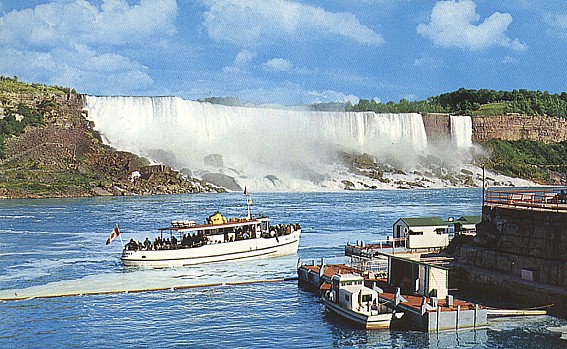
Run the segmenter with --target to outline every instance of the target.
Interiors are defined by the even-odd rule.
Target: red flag
[[[119,232],[118,224],[116,224],[115,228],[113,230],[110,235],[110,236],[106,241],[106,245],[109,245],[114,239],[120,235],[120,230]]]

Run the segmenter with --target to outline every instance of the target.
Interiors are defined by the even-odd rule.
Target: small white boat
[[[145,266],[158,268],[224,261],[282,256],[297,253],[302,228],[297,224],[270,226],[268,217],[259,217],[235,218],[227,219],[217,212],[208,218],[205,224],[197,224],[193,221],[173,221],[171,226],[159,229],[158,235],[152,243],[148,238],[143,242],[136,242],[132,240],[124,246],[121,258],[125,266]]]
[[[385,303],[381,304],[378,295],[378,291],[365,286],[363,277],[355,274],[337,274],[332,277],[332,281],[331,290],[327,290],[323,295],[322,298],[327,310],[368,329],[386,329],[391,327],[391,323],[402,318],[404,312],[398,312],[389,307]]]

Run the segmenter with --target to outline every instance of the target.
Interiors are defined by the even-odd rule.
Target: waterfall
[[[223,171],[238,175],[250,181],[270,175],[290,181],[308,177],[312,173],[321,173],[335,162],[338,151],[368,153],[377,157],[396,157],[408,159],[413,155],[420,155],[426,151],[427,140],[421,114],[378,114],[371,112],[329,112],[228,106],[185,100],[175,97],[98,97],[88,96],[85,103],[89,118],[108,143],[118,149],[132,152],[157,161],[165,162],[177,168],[187,167],[194,171],[208,168],[203,159],[209,154],[221,154],[224,162]]]
[[[472,118],[469,116],[453,116],[453,114],[450,118],[451,138],[454,143],[458,148],[463,149],[469,149],[472,145]]]

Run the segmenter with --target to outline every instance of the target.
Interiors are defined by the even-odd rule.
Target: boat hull
[[[348,320],[361,326],[366,329],[372,330],[381,329],[389,329],[393,321],[399,320],[403,313],[395,313],[390,312],[386,313],[381,313],[374,315],[368,315],[351,310],[335,303],[326,297],[324,295],[322,298],[327,310]]]
[[[274,257],[288,255],[297,253],[301,233],[301,229],[286,235],[280,236],[276,238],[257,238],[223,243],[209,244],[198,247],[169,250],[147,250],[129,251],[125,250],[122,255],[122,261],[125,266],[144,266],[158,268],[227,261]]]

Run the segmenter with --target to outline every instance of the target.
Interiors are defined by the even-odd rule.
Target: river
[[[212,348],[318,348],[327,347],[388,348],[392,347],[415,348],[565,348],[567,343],[555,329],[567,325],[567,321],[550,316],[509,318],[490,321],[489,328],[480,330],[429,334],[412,331],[370,331],[355,329],[327,314],[317,297],[298,288],[295,282],[258,283],[234,286],[230,285],[172,290],[167,288],[211,283],[294,277],[298,257],[307,262],[324,257],[331,262],[344,262],[343,249],[347,241],[363,240],[367,242],[383,239],[390,234],[392,223],[400,217],[480,215],[481,189],[431,189],[415,191],[386,190],[381,191],[310,193],[252,193],[253,212],[269,215],[273,223],[300,223],[303,229],[298,255],[234,263],[222,263],[166,269],[124,268],[120,261],[121,246],[119,238],[106,247],[105,242],[115,224],[119,223],[125,243],[130,237],[142,240],[175,219],[193,219],[201,221],[217,210],[228,216],[245,216],[245,200],[243,193],[132,197],[110,197],[0,201],[0,299],[14,296],[39,297],[20,301],[0,302],[0,347],[5,348]],[[164,287],[168,290],[136,293],[130,290]],[[60,294],[80,294],[76,296],[56,298],[40,298]],[[79,295],[94,291],[112,293],[96,295]]]

